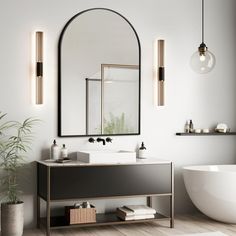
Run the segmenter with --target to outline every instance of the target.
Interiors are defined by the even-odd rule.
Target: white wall
[[[76,13],[85,9],[95,7],[107,7],[119,12],[129,19],[139,34],[142,48],[142,123],[140,136],[115,137],[110,147],[134,150],[143,139],[152,156],[174,160],[176,167],[176,212],[185,212],[193,210],[192,205],[185,191],[181,175],[181,166],[193,164],[216,163],[234,163],[236,154],[235,137],[212,136],[206,137],[178,137],[174,135],[176,131],[181,131],[186,119],[192,118],[196,127],[204,128],[212,126],[219,122],[226,122],[232,130],[236,130],[236,109],[235,105],[236,97],[236,81],[235,77],[236,47],[235,9],[236,4],[235,0],[206,0],[206,42],[210,50],[215,53],[217,60],[216,68],[208,75],[199,76],[190,70],[189,65],[190,56],[200,43],[200,1],[192,0],[124,0],[114,1],[108,0],[92,1],[72,0],[68,1],[62,0],[39,0],[12,0],[2,2],[0,10],[0,27],[1,31],[0,56],[1,85],[0,90],[0,109],[8,114],[9,119],[21,120],[30,116],[36,116],[43,120],[42,125],[37,130],[36,140],[32,150],[30,160],[37,160],[48,154],[48,149],[52,141],[57,135],[57,44],[60,32],[67,20]],[[32,67],[32,33],[39,29],[45,31],[45,100],[43,106],[37,106],[32,103],[31,83]],[[162,108],[154,106],[153,67],[154,39],[163,37],[166,41],[166,106]],[[31,168],[30,172],[25,174],[28,180],[24,182],[25,218],[25,225],[32,226],[35,222],[35,196],[36,188],[35,169]],[[90,148],[86,138],[57,138],[60,144],[66,143],[72,153],[79,149]],[[110,203],[100,201],[101,208]],[[96,146],[101,149],[101,144],[92,144]]]

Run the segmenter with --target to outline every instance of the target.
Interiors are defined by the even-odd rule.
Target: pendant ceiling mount
[[[190,64],[192,69],[197,73],[204,74],[208,73],[214,68],[216,60],[214,54],[209,51],[204,41],[204,0],[202,0],[202,42],[198,48],[197,52],[194,53],[191,58]]]

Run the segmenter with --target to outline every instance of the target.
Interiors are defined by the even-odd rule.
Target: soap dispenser
[[[61,158],[63,159],[68,158],[68,150],[65,145],[64,143],[63,146],[61,149]]]
[[[141,159],[146,159],[147,157],[147,152],[146,148],[144,144],[144,142],[142,142],[141,147],[139,149],[139,153],[138,157]]]
[[[59,152],[59,147],[56,142],[56,140],[54,140],[52,145],[51,148],[51,159],[57,160],[58,158],[59,160],[60,150]]]

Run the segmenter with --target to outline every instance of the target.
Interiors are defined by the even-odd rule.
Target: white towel
[[[152,208],[145,205],[127,205],[124,207],[134,212],[134,215],[151,215],[156,213],[156,210]]]
[[[119,207],[121,208],[117,208],[117,213],[120,213],[118,214],[123,216],[124,217],[129,216],[133,216],[136,214],[134,212],[129,209],[124,207]]]
[[[126,221],[131,220],[138,220],[149,219],[153,219],[154,217],[154,215],[140,215],[126,216],[125,217],[121,215],[118,214],[117,216],[123,220],[128,220]]]

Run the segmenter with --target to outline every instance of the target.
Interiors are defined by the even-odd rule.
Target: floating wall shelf
[[[178,136],[203,136],[218,135],[236,135],[236,132],[232,132],[222,133],[217,132],[201,133],[183,133],[179,132],[175,134]]]

